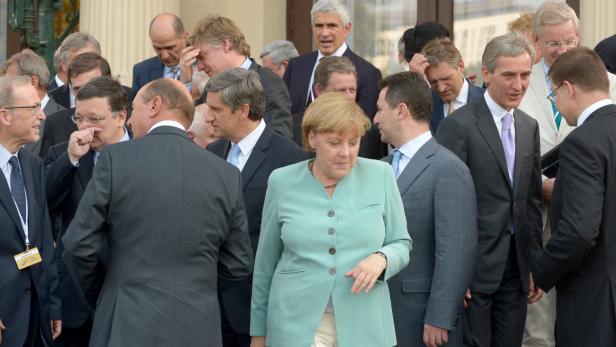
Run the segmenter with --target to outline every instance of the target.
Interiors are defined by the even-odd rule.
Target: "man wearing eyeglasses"
[[[79,129],[71,134],[68,141],[51,147],[49,151],[47,174],[47,196],[51,217],[61,217],[62,223],[61,233],[57,238],[56,256],[59,272],[61,297],[65,307],[62,313],[65,330],[63,336],[55,342],[55,346],[87,346],[92,328],[92,315],[90,306],[67,272],[61,258],[64,248],[61,239],[75,215],[76,210],[94,169],[100,152],[105,146],[128,140],[129,134],[125,127],[127,117],[128,101],[127,94],[120,83],[108,77],[96,77],[80,88],[77,97],[75,112],[71,119]],[[99,261],[99,269],[104,261],[106,250]],[[102,278],[104,274],[101,268],[98,273]]]
[[[534,16],[534,38],[543,57],[542,61],[536,64],[532,68],[529,87],[519,107],[523,111],[537,120],[540,130],[540,146],[542,155],[559,145],[563,140],[574,128],[566,123],[554,102],[547,97],[552,91],[548,72],[556,58],[569,50],[578,46],[580,40],[579,33],[579,20],[573,9],[564,2],[547,2],[538,8]],[[524,347],[547,346],[554,346],[555,304],[555,290],[546,293],[544,298],[535,305],[529,305],[526,323],[524,341]],[[543,237],[544,244],[550,237],[550,224],[548,220],[548,208],[551,201],[554,179],[543,177],[543,193],[545,204],[543,211],[544,224]],[[608,73],[610,85],[610,92],[612,100],[616,100],[616,76]]]
[[[62,328],[60,299],[57,294],[58,281],[51,228],[45,199],[44,168],[40,159],[27,150],[19,150],[25,144],[39,141],[40,123],[45,117],[41,109],[37,92],[28,77],[0,77],[0,168],[2,172],[0,177],[0,284],[2,292],[0,296],[0,346],[50,346],[55,338],[60,335]]]

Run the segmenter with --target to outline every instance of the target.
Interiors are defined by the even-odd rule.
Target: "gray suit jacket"
[[[405,210],[408,230],[414,244],[410,257],[409,265],[388,282],[391,296],[398,347],[423,346],[423,327],[425,323],[450,330],[448,346],[462,346],[462,336],[460,327],[463,309],[463,296],[470,284],[476,259],[477,237],[475,192],[471,175],[467,167],[456,155],[437,143],[435,139],[431,139],[418,150],[397,180]],[[391,162],[391,155],[384,160]]]
[[[542,204],[542,186],[540,166],[540,145],[537,121],[518,109],[513,112],[515,132],[515,151],[513,188],[508,174],[503,146],[492,115],[484,99],[480,98],[455,111],[450,117],[446,117],[440,125],[436,134],[437,141],[452,151],[466,163],[473,177],[477,199],[478,229],[478,257],[473,280],[471,286],[471,291],[487,294],[493,294],[500,286],[508,257],[513,229],[515,233],[515,246],[520,277],[524,292],[529,290],[530,255],[531,249],[536,249],[542,246],[541,232],[542,228],[541,208]]]
[[[253,264],[253,254],[248,233],[242,194],[240,172],[213,154],[193,144],[182,130],[169,126],[160,126],[143,138],[106,147],[102,152],[73,220],[62,240],[65,247],[64,260],[69,271],[83,291],[87,300],[96,304],[90,346],[185,346],[205,343],[209,346],[222,346],[217,286],[217,280],[238,281],[250,275]],[[104,280],[99,297],[95,297],[97,281],[95,268],[103,239],[107,239],[109,256]]]
[[[25,149],[42,158],[40,154],[41,148],[41,141],[43,137],[44,133],[44,128],[45,120],[42,120],[40,126],[40,137],[39,141],[25,145],[24,148]],[[58,104],[54,99],[50,98],[43,110],[46,118],[50,115],[60,111],[65,110],[65,108],[59,104]]]

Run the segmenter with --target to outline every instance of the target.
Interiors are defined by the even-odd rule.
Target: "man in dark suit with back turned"
[[[63,238],[65,248],[64,259],[69,271],[82,290],[87,301],[96,307],[90,346],[186,346],[201,342],[214,347],[221,347],[221,335],[217,281],[227,283],[241,280],[250,275],[253,264],[253,252],[250,244],[242,195],[240,172],[226,162],[191,142],[184,130],[190,125],[194,109],[192,99],[186,87],[180,81],[163,78],[154,81],[143,87],[135,98],[130,124],[136,139],[107,146],[100,154],[90,182],[84,193],[74,218]],[[99,296],[96,278],[96,266],[104,238],[107,242],[109,255],[105,276]]]
[[[182,82],[189,83],[192,75],[191,67],[195,61],[199,69],[211,77],[227,69],[238,67],[254,71],[258,74],[265,93],[266,101],[266,109],[263,115],[263,119],[271,129],[288,138],[292,138],[292,122],[290,110],[291,105],[288,91],[283,81],[272,72],[263,68],[250,58],[250,48],[239,28],[230,18],[213,15],[201,19],[188,39],[192,46],[187,48],[181,62],[182,70]],[[198,104],[206,101],[204,93]]]
[[[38,157],[26,150],[19,150],[24,144],[38,141],[39,135],[40,123],[45,117],[40,107],[38,94],[29,77],[0,77],[0,168],[2,172],[0,176],[0,258],[0,344],[4,346],[35,347],[49,346],[62,330],[60,299],[57,294],[58,281],[51,228],[45,196],[45,180],[43,163]]]
[[[51,217],[60,217],[62,221],[62,230],[57,238],[56,252],[60,290],[63,306],[63,334],[55,343],[56,347],[87,346],[92,328],[92,309],[82,296],[74,281],[69,275],[61,258],[64,248],[61,238],[65,233],[74,216],[82,196],[91,177],[97,158],[104,147],[110,144],[128,140],[130,136],[124,126],[127,118],[128,97],[120,83],[108,77],[96,77],[81,88],[77,96],[76,109],[73,119],[79,129],[72,133],[68,141],[51,147],[47,161],[47,198]]]
[[[380,71],[374,66],[353,52],[347,45],[345,40],[352,27],[347,7],[336,0],[320,0],[313,5],[311,12],[311,20],[314,38],[318,49],[313,52],[291,59],[284,75],[284,80],[288,87],[292,102],[291,111],[293,115],[303,113],[309,103],[313,101],[316,97],[312,88],[314,84],[314,72],[322,58],[328,56],[344,56],[350,59],[353,63],[357,72],[357,90],[356,101],[372,120],[376,112],[376,104],[379,92],[378,83],[382,76]],[[387,154],[386,144],[381,143],[377,128],[373,126],[361,140],[359,155],[375,159],[379,159]]]
[[[375,121],[381,133],[381,138],[395,147],[392,154],[384,159],[392,165],[404,206],[408,231],[413,241],[414,247],[410,254],[410,264],[388,281],[391,297],[398,347],[431,346],[446,344],[450,346],[463,346],[462,335],[463,298],[471,280],[475,263],[477,244],[477,222],[475,193],[471,175],[465,164],[453,153],[437,143],[432,137],[429,126],[432,107],[431,92],[423,77],[416,73],[404,72],[386,77],[380,83],[381,89]]]
[[[478,256],[473,279],[467,296],[468,306],[466,311],[469,327],[467,344],[474,346],[521,346],[527,303],[533,303],[543,295],[542,291],[534,286],[530,258],[531,249],[541,248],[541,204],[542,200],[540,163],[539,134],[537,122],[517,108],[527,88],[534,54],[533,49],[525,39],[514,34],[508,34],[492,39],[485,48],[482,59],[482,75],[488,87],[484,97],[469,103],[442,121],[436,134],[437,141],[457,154],[469,166],[475,185],[478,210]]]
[[[188,35],[180,18],[174,14],[168,13],[162,13],[153,18],[149,27],[149,34],[156,56],[149,58],[134,65],[133,72],[132,89],[136,92],[149,82],[159,78],[168,78],[177,79],[180,74],[180,59],[182,54],[182,50],[186,47],[186,39]]]
[[[223,71],[211,78],[205,88],[207,93],[209,110],[205,114],[205,120],[213,125],[214,135],[223,139],[209,145],[208,149],[240,169],[242,177],[242,188],[252,246],[256,253],[260,231],[261,217],[269,175],[275,169],[301,161],[306,154],[292,141],[272,131],[261,118],[265,108],[265,96],[257,74],[240,68],[234,68]],[[224,347],[250,347],[249,327],[251,291],[251,278],[247,278],[221,293],[222,303],[221,307],[223,340]]]
[[[616,132],[616,107],[610,99],[608,78],[605,67],[598,55],[586,48],[574,48],[556,58],[549,71],[552,92],[550,96],[569,125],[577,126],[560,145],[559,167],[554,190],[550,214],[552,231],[551,238],[543,250],[534,255],[536,284],[545,291],[557,286],[555,342],[557,346],[588,346],[606,347],[616,345],[616,254],[614,250],[616,243]]]

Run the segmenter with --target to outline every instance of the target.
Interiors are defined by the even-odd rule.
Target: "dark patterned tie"
[[[16,156],[12,156],[9,161],[9,163],[12,167],[10,178],[10,186],[12,195],[15,202],[18,208],[21,217],[24,222],[27,220],[26,203],[26,195],[24,181],[17,157]]]

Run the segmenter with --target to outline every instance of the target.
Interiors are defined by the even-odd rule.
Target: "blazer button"
[[[336,249],[332,247],[332,248],[329,249],[329,254],[334,255],[336,253]]]
[[[331,235],[333,235],[335,233],[335,229],[333,228],[329,228],[328,230],[328,234]]]
[[[329,270],[329,274],[331,275],[335,275],[336,273],[336,269],[334,268],[330,268]]]
[[[335,213],[333,210],[329,210],[331,211],[328,211],[327,215],[329,216],[327,217],[332,217],[336,214]]]

